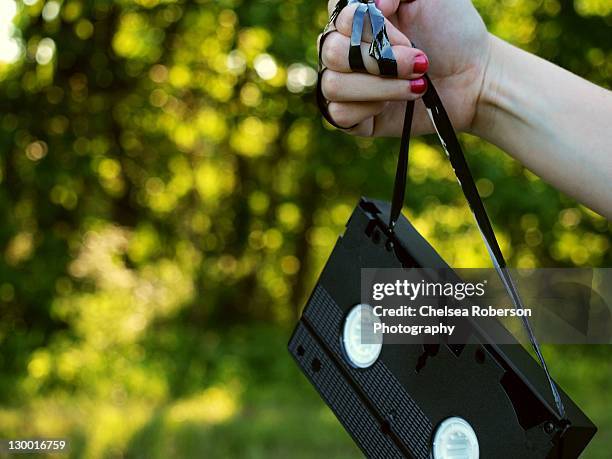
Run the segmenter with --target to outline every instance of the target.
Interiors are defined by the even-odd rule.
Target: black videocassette
[[[471,425],[478,439],[480,457],[485,459],[550,458],[577,458],[596,432],[596,427],[563,391],[559,391],[565,410],[565,416],[559,416],[542,369],[520,344],[491,345],[475,332],[464,346],[440,345],[436,346],[384,344],[376,362],[368,368],[356,368],[347,361],[342,342],[342,327],[348,312],[361,301],[361,268],[448,268],[448,266],[404,216],[400,216],[393,232],[389,232],[389,203],[362,198],[349,220],[344,233],[338,240],[289,342],[290,352],[302,370],[367,457],[376,458],[402,457],[424,459],[433,458],[432,445],[434,430],[447,418],[460,417]]]

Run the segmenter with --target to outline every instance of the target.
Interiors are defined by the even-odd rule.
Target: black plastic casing
[[[361,268],[450,268],[404,216],[400,216],[392,236],[388,235],[389,203],[362,198],[349,220],[345,232],[338,240],[289,342],[289,350],[302,370],[367,457],[428,459],[432,457],[432,439],[436,426],[449,417],[458,416],[468,421],[478,437],[481,458],[512,459],[577,458],[596,432],[596,427],[564,392],[560,391],[566,410],[566,417],[562,420],[556,412],[546,377],[542,369],[520,344],[493,345],[476,329],[465,345],[410,345],[384,344],[379,358],[370,368],[354,368],[345,357],[342,342],[342,329],[346,315],[361,299]]]

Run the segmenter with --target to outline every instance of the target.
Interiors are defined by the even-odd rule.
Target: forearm
[[[491,55],[472,129],[475,134],[495,144],[524,164],[536,174],[559,189],[607,217],[612,219],[612,93],[596,86],[546,61],[510,45],[492,36]]]

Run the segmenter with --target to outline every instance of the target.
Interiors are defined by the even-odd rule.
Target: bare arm
[[[559,189],[607,217],[612,218],[612,93],[589,82],[551,63],[519,49],[491,35],[492,45],[490,59],[485,74],[484,83],[472,128],[473,133],[497,145],[524,164],[535,173]]]

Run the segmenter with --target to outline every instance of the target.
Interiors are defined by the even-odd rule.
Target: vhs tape
[[[348,221],[345,232],[338,240],[289,342],[289,350],[299,366],[367,457],[376,458],[402,457],[419,459],[476,458],[514,459],[577,458],[596,432],[596,427],[562,390],[557,391],[564,407],[563,416],[558,413],[545,372],[520,344],[492,344],[476,327],[464,345],[435,344],[417,345],[382,344],[380,354],[362,368],[349,358],[343,333],[348,316],[361,301],[361,268],[450,268],[404,216],[400,215],[393,231],[389,231],[390,203],[362,198]],[[503,342],[513,342],[511,336]]]

